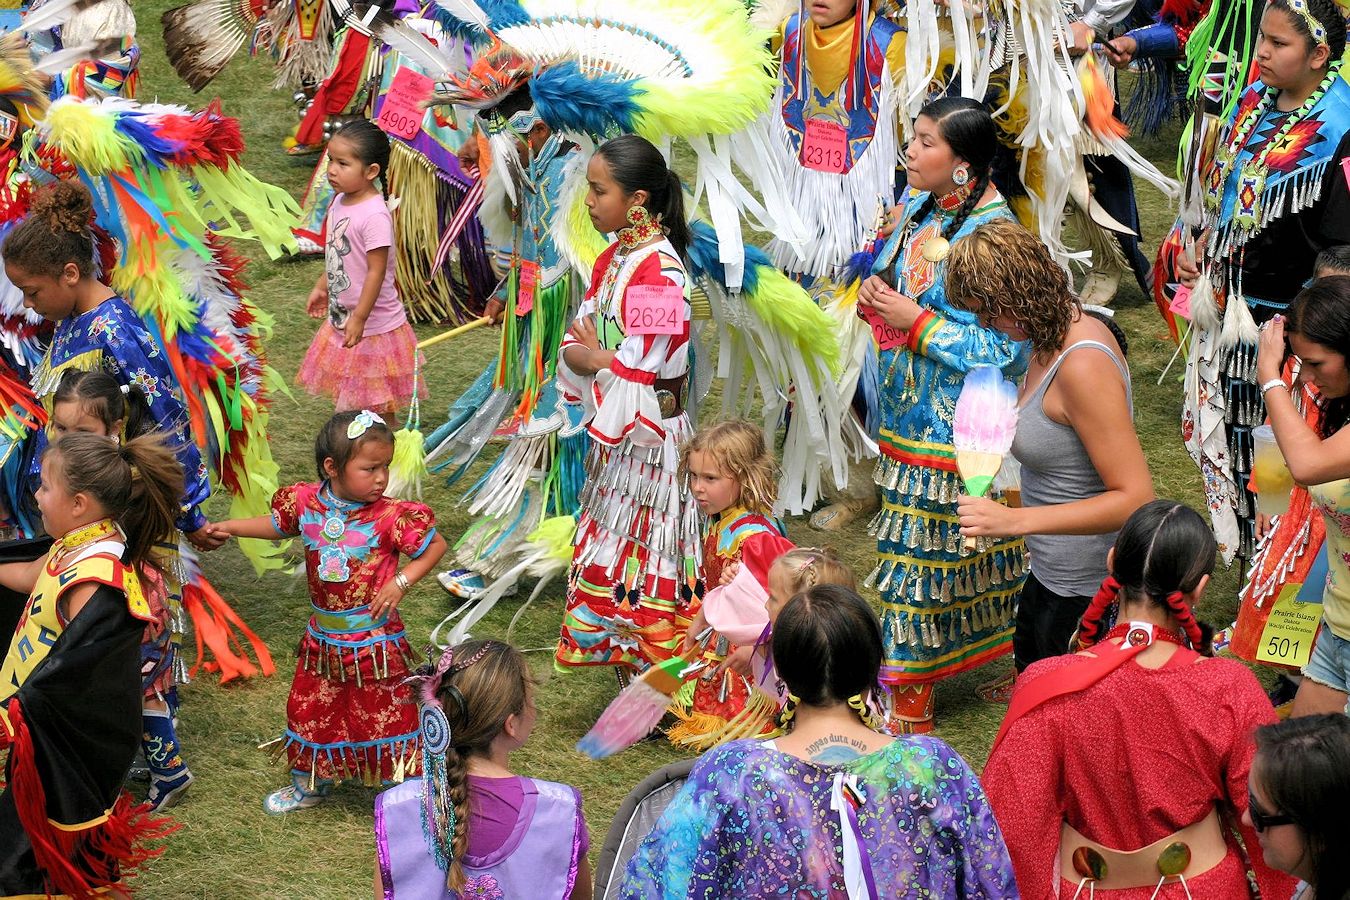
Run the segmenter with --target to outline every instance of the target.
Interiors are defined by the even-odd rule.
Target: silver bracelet
[[[400,571],[395,573],[394,580],[395,584],[405,593],[409,591],[411,586],[409,581],[402,571]]]
[[[1283,388],[1286,386],[1281,378],[1274,378],[1263,383],[1260,387],[1260,393],[1263,398],[1268,391],[1277,387]]]

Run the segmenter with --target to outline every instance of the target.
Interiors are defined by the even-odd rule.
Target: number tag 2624
[[[672,285],[630,285],[625,292],[623,299],[623,328],[626,335],[680,335],[684,328],[685,297],[682,288]]]

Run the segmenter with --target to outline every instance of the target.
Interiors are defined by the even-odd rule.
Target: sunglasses
[[[1272,827],[1295,824],[1294,817],[1282,814],[1269,814],[1262,811],[1258,805],[1255,796],[1249,792],[1249,804],[1248,811],[1256,832],[1261,833]]]

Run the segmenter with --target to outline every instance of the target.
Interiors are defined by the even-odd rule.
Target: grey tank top
[[[1021,465],[1021,497],[1027,507],[1069,503],[1105,493],[1106,488],[1074,428],[1051,420],[1043,410],[1044,395],[1066,356],[1083,347],[1103,352],[1115,363],[1123,379],[1132,416],[1132,390],[1128,368],[1107,345],[1093,340],[1082,340],[1069,346],[1049,369],[1035,390],[1021,407],[1011,452]],[[1037,580],[1051,592],[1064,596],[1092,596],[1106,576],[1106,556],[1116,537],[1115,531],[1099,535],[1028,535],[1025,540],[1031,556],[1031,569]]]

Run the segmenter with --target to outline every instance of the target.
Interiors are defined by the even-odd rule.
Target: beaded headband
[[[1288,5],[1290,9],[1302,18],[1316,45],[1329,46],[1326,29],[1311,11],[1307,0],[1288,0]]]

